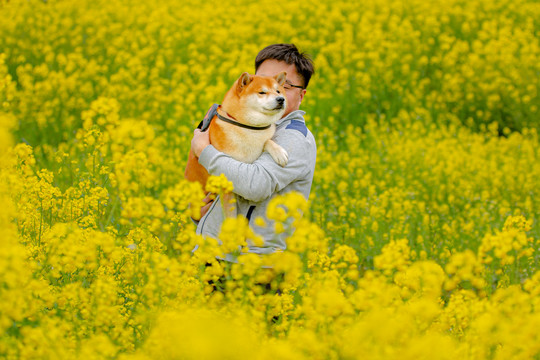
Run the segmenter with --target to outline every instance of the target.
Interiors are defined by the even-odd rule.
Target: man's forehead
[[[264,73],[262,72],[257,72],[256,75],[268,77],[273,77],[281,72],[282,71],[280,71],[275,74]],[[286,82],[292,83],[292,81],[289,76],[289,74],[287,71]]]
[[[269,77],[274,78],[275,75],[277,75],[277,74],[273,74],[261,73],[257,72],[256,75],[264,77]],[[286,77],[287,81],[289,81],[288,77]],[[278,73],[279,75],[279,72]]]
[[[258,71],[267,72],[265,73],[274,72],[276,73],[272,74],[269,75],[275,75],[285,70],[288,74],[292,72],[296,73],[296,68],[294,64],[289,64],[283,61],[273,60],[275,59],[270,59],[265,61],[259,66]]]

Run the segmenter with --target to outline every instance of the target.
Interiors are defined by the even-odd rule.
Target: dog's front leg
[[[264,148],[263,150],[267,151],[272,157],[276,163],[283,167],[288,163],[288,154],[286,150],[272,140],[267,140],[265,143]]]

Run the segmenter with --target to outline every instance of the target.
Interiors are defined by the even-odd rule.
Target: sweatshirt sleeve
[[[299,131],[286,130],[281,134],[276,136],[272,139],[288,152],[289,158],[288,164],[284,168],[277,164],[267,152],[263,152],[261,156],[251,164],[238,161],[210,145],[203,150],[199,158],[199,163],[204,166],[211,175],[219,175],[223,173],[234,185],[234,193],[250,201],[259,202],[269,197],[274,193],[280,191],[294,181],[303,177],[308,173],[311,166],[311,153],[316,150]]]

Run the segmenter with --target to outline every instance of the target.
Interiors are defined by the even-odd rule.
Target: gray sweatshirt
[[[211,145],[206,147],[199,156],[199,163],[204,166],[211,175],[219,175],[223,173],[233,184],[236,197],[237,214],[242,214],[247,218],[252,229],[264,239],[264,245],[260,247],[250,244],[249,252],[260,254],[267,254],[286,249],[285,234],[276,234],[274,230],[274,223],[266,217],[267,206],[271,199],[278,195],[293,191],[301,192],[307,200],[311,189],[316,159],[316,147],[315,140],[311,132],[307,129],[303,116],[305,112],[297,109],[276,123],[276,131],[272,139],[286,150],[289,156],[289,162],[284,168],[277,164],[268,153],[264,152],[258,159],[251,164],[240,162],[221,152]],[[197,228],[197,234],[217,239],[224,218],[219,196],[211,206],[209,210],[199,222]],[[261,216],[266,224],[265,228],[256,225],[254,220]],[[225,260],[236,261],[235,257],[229,254]]]

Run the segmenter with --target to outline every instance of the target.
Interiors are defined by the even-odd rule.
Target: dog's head
[[[283,85],[286,79],[286,72],[282,72],[272,77],[268,76],[251,75],[246,72],[239,77],[233,88],[237,98],[237,116],[244,119],[253,125],[258,126],[262,126],[276,122],[281,118],[287,107],[287,102]],[[242,115],[238,114],[240,111]]]

